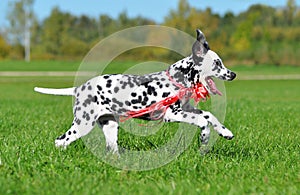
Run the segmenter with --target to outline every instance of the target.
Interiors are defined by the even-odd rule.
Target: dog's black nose
[[[236,73],[232,72],[230,74],[231,80],[234,80],[236,77]]]

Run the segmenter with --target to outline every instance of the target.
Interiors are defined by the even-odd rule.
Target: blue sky
[[[80,15],[84,14],[93,17],[97,17],[101,14],[107,14],[115,18],[121,12],[125,10],[130,17],[140,15],[154,20],[161,23],[169,12],[170,9],[176,9],[179,0],[107,0],[35,0],[34,10],[39,20],[42,20],[48,16],[54,6],[58,6],[63,11],[67,11],[75,15]],[[222,15],[228,11],[232,11],[236,14],[247,9],[251,5],[258,3],[279,7],[285,5],[287,0],[188,0],[190,5],[199,9],[204,9],[208,7],[212,8],[213,12],[218,13]],[[6,18],[8,3],[14,0],[0,0],[0,27],[7,25]],[[298,5],[300,5],[300,0],[296,0]]]

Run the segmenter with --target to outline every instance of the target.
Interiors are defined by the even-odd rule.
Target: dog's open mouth
[[[217,94],[221,96],[222,96],[222,93],[218,90],[214,81],[211,77],[206,77],[205,80],[209,88],[208,90],[213,94],[215,95]]]

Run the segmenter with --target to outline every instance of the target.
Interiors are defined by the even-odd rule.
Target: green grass
[[[60,150],[54,147],[54,141],[57,136],[65,132],[72,120],[72,98],[66,97],[49,96],[34,93],[32,89],[36,86],[61,87],[71,86],[73,82],[72,78],[34,78],[0,78],[0,181],[0,194],[136,194],[299,194],[300,178],[300,148],[299,144],[300,136],[300,101],[299,80],[287,81],[234,81],[226,84],[227,96],[227,112],[225,124],[237,136],[231,141],[218,139],[211,152],[204,156],[199,154],[197,137],[185,152],[169,164],[160,168],[144,172],[119,170],[106,164],[93,155],[80,139],[65,150]],[[121,131],[119,138],[122,145],[132,148],[139,146],[147,148],[147,138],[132,137]]]
[[[2,61],[0,59],[0,71],[77,71],[79,68],[82,62],[78,61],[32,61],[27,63],[23,61],[10,61],[6,60]],[[106,71],[112,73],[118,71],[116,72],[121,72],[128,69],[129,67],[134,65],[138,63],[135,62],[127,61],[124,62],[122,61],[115,61],[107,66]],[[94,66],[93,69],[91,70],[94,70]]]
[[[230,68],[233,70],[238,73],[239,76],[243,76],[260,75],[283,75],[300,74],[300,66],[287,66],[289,65],[283,66],[278,66],[280,67],[269,65],[256,65],[254,66],[237,66]]]
[[[23,61],[0,61],[0,71],[77,71],[82,62],[79,61],[34,61],[27,63]],[[257,65],[253,66],[239,66],[231,67],[231,69],[235,71],[241,75],[271,75],[292,74],[300,74],[300,67],[291,66],[285,65],[287,66],[279,66],[279,67],[268,65]],[[138,64],[137,62],[127,61],[114,61],[105,69],[109,73],[122,72],[132,66]]]
[[[1,61],[0,59],[0,71],[76,71],[81,63],[77,61],[32,61],[28,63],[27,63],[23,61],[11,61],[7,60]]]

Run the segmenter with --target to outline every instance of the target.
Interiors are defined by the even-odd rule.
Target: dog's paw
[[[111,154],[119,156],[118,146],[116,145],[111,145],[107,144],[106,147],[106,151],[107,153],[111,153]]]
[[[68,144],[67,144],[65,140],[61,140],[57,139],[55,141],[55,147],[59,148],[66,149]]]
[[[224,129],[219,135],[223,137],[228,140],[230,140],[234,138],[234,136],[230,130],[226,129]]]
[[[200,147],[200,150],[199,148],[200,155],[204,156],[204,155],[208,154],[211,150],[212,146],[206,144],[202,144]]]
[[[225,139],[230,140],[234,138],[234,135],[230,136],[224,136]]]

